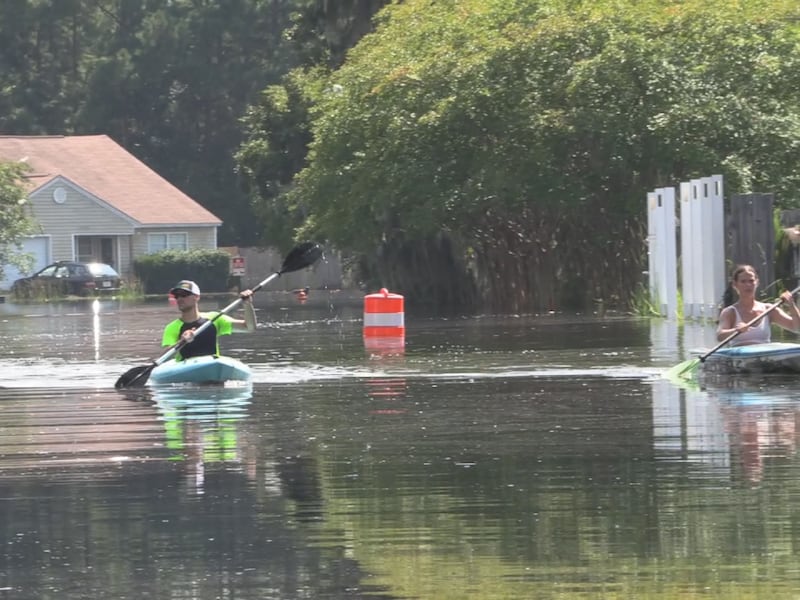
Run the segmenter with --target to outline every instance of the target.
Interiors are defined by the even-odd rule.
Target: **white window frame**
[[[158,233],[148,233],[148,253],[150,254],[165,250],[188,250],[188,232],[160,232]]]

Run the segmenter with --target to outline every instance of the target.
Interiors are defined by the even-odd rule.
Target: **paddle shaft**
[[[716,346],[703,355],[699,357],[700,362],[703,362],[711,355],[727,344],[743,332],[741,329],[737,329],[734,333],[730,335]],[[768,314],[779,306],[784,301],[779,299],[778,301],[768,306],[766,310],[745,324],[747,327],[751,327],[757,323]],[[792,297],[800,291],[800,285],[791,291]]]

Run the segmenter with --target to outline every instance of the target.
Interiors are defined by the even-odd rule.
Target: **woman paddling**
[[[788,313],[778,306],[751,326],[746,324],[767,311],[769,305],[756,300],[755,296],[759,281],[755,269],[749,265],[738,265],[732,273],[731,285],[738,295],[738,300],[733,304],[723,309],[720,314],[717,332],[717,340],[722,341],[739,331],[739,333],[731,342],[732,347],[760,343],[767,343],[771,341],[770,324],[775,324],[794,333],[800,331],[800,312],[790,291],[783,292],[779,298],[788,305]]]

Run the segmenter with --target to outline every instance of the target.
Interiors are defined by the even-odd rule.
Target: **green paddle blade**
[[[688,381],[694,379],[701,364],[700,358],[696,358],[687,360],[671,368],[663,374],[663,377],[675,382]]]

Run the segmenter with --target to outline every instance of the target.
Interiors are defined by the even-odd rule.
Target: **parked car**
[[[120,274],[110,266],[103,263],[89,263],[61,261],[47,266],[28,277],[18,279],[12,283],[12,293],[18,297],[30,297],[60,295],[65,296],[69,295],[86,296],[94,293],[118,291],[122,285]]]

